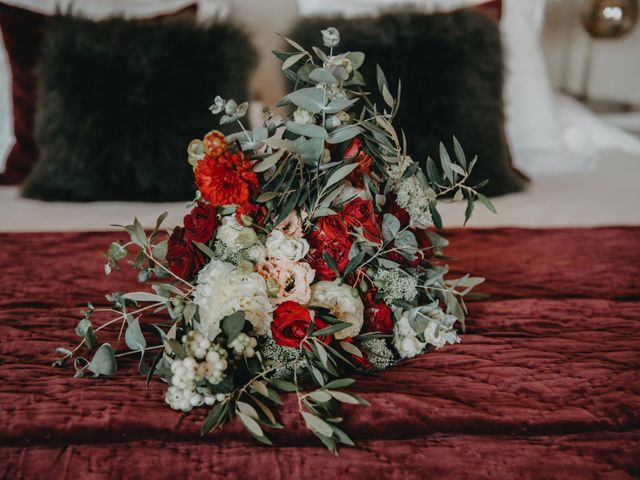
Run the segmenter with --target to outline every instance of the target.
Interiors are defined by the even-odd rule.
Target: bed
[[[272,434],[276,447],[259,447],[237,422],[203,439],[198,432],[204,413],[187,415],[172,411],[163,403],[164,386],[154,382],[146,390],[143,377],[123,373],[110,380],[74,379],[72,369],[52,369],[55,347],[72,342],[79,311],[89,299],[98,305],[106,292],[134,286],[126,275],[102,276],[102,252],[115,235],[104,225],[126,222],[134,211],[149,225],[164,208],[172,212],[168,225],[181,220],[182,204],[40,204],[18,199],[15,189],[3,189],[0,243],[0,345],[1,477],[6,478],[106,478],[141,477],[152,468],[157,478],[199,477],[226,478],[267,476],[271,478],[316,478],[321,467],[323,478],[538,478],[633,478],[640,475],[640,292],[640,230],[638,226],[637,157],[613,155],[593,171],[575,176],[570,191],[558,177],[537,181],[527,193],[495,199],[500,216],[487,216],[479,210],[475,228],[448,230],[454,272],[473,272],[488,279],[482,290],[491,298],[470,304],[471,313],[462,343],[410,360],[377,376],[358,379],[357,389],[372,405],[368,408],[344,409],[347,427],[358,447],[342,449],[339,459],[326,452],[300,423],[290,398],[282,411],[287,433]],[[445,216],[454,225],[461,214],[454,205]],[[136,369],[135,359],[123,368]]]

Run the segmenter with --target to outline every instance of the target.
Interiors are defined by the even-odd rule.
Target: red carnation
[[[205,259],[204,255],[194,244],[189,241],[185,240],[185,229],[177,226],[174,230],[168,242],[167,262],[170,270],[177,276],[185,280],[189,280],[195,276],[205,263]]]
[[[360,188],[364,187],[363,174],[369,174],[370,172],[372,161],[373,163],[372,157],[365,152],[362,147],[362,143],[359,137],[355,137],[347,147],[343,155],[343,160],[355,160],[359,165],[347,176],[347,180],[351,181],[354,186]]]
[[[318,218],[315,229],[311,233],[311,243],[315,245],[338,238],[348,238],[348,229],[346,224],[340,215],[335,214]]]
[[[254,225],[263,226],[267,215],[267,208],[264,206],[254,204],[247,202],[240,205],[236,208],[235,215],[237,222],[243,225],[249,226]]]
[[[258,191],[258,181],[250,162],[243,152],[231,152],[227,151],[221,157],[214,157],[207,155],[198,162],[195,172],[196,183],[202,195],[211,205],[218,206],[232,204],[241,204],[246,202]]]
[[[365,238],[379,244],[381,235],[378,220],[373,211],[373,206],[370,201],[357,197],[344,205],[341,214],[346,224],[353,228],[362,228]]]
[[[309,262],[311,266],[315,271],[315,280],[334,280],[337,276],[334,270],[329,267],[324,258],[324,252],[327,252],[333,259],[339,272],[342,274],[349,262],[349,254],[352,244],[348,238],[344,237],[337,238],[320,243],[315,250],[309,257]]]
[[[184,217],[184,223],[185,231],[184,236],[187,241],[192,242],[197,242],[206,243],[212,238],[217,225],[216,207],[199,201],[189,214]]]
[[[311,316],[310,311],[297,303],[292,301],[286,301],[278,306],[273,313],[273,320],[271,324],[271,330],[273,339],[278,345],[288,347],[298,348],[307,334],[311,321]],[[328,326],[325,322],[319,319],[315,319],[314,324],[317,331]],[[316,338],[327,345],[331,340],[331,336],[321,336]]]

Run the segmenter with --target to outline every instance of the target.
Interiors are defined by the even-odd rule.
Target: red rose
[[[203,253],[192,243],[185,240],[185,229],[180,227],[176,227],[168,241],[167,260],[170,271],[184,280],[188,280],[194,277],[205,263],[205,258]]]
[[[345,204],[341,213],[346,224],[353,228],[363,228],[364,237],[373,242],[379,243],[381,235],[378,220],[374,214],[372,203],[368,200],[364,200],[358,197]]]
[[[384,334],[388,334],[392,333],[393,327],[392,313],[390,308],[384,303],[375,301],[370,303],[365,303],[364,320],[364,332],[380,332]]]
[[[273,320],[271,324],[272,337],[277,344],[281,346],[297,348],[300,346],[301,342],[307,334],[311,320],[311,316],[310,311],[297,303],[292,301],[286,301],[278,306],[273,313]],[[314,324],[317,331],[328,326],[323,320],[315,319]],[[331,340],[331,336],[315,337],[323,343],[328,344]]]
[[[347,237],[340,237],[320,243],[315,250],[309,257],[309,262],[311,266],[315,271],[315,280],[334,280],[337,276],[333,269],[331,269],[324,259],[323,254],[326,251],[333,259],[339,272],[343,273],[349,262],[348,256],[352,243]]]
[[[384,213],[390,214],[396,217],[400,221],[400,225],[401,229],[402,229],[408,226],[410,222],[410,216],[408,212],[397,204],[395,195],[392,194],[387,197],[385,204]]]
[[[197,242],[206,243],[212,238],[217,225],[216,208],[209,204],[198,202],[189,214],[184,217],[184,223],[185,231],[184,236],[187,241],[192,242]]]
[[[314,245],[338,238],[348,238],[348,230],[347,226],[340,215],[335,214],[318,218],[316,224],[316,228],[312,231],[310,239],[313,245]]]
[[[347,180],[351,181],[354,186],[360,188],[364,187],[363,174],[369,174],[370,172],[372,161],[373,163],[372,157],[363,150],[360,138],[356,137],[351,142],[344,151],[343,158],[345,160],[355,160],[359,165],[347,176]]]
[[[265,206],[253,204],[248,202],[239,205],[236,209],[235,216],[238,223],[248,226],[254,225],[263,226],[267,215],[267,209]]]

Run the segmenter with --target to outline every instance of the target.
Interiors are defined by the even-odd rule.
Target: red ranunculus
[[[311,232],[310,239],[312,245],[315,245],[338,238],[348,238],[348,228],[341,215],[335,214],[318,218],[315,229]]]
[[[388,334],[392,333],[393,327],[392,313],[390,308],[385,303],[373,300],[372,302],[365,302],[364,321],[364,332],[380,332],[384,334]]]
[[[273,314],[273,320],[271,324],[271,331],[273,339],[278,345],[288,347],[298,348],[301,342],[307,334],[311,320],[311,315],[310,311],[297,303],[292,301],[287,301],[277,306]],[[325,322],[319,319],[314,320],[315,329],[319,330],[328,326]],[[314,337],[325,344],[331,343],[331,336]]]
[[[189,214],[184,217],[184,224],[185,230],[184,237],[186,241],[206,243],[212,238],[217,225],[216,208],[209,204],[199,201]]]
[[[350,160],[354,160],[358,163],[358,167],[353,170],[347,177],[347,180],[351,181],[354,186],[361,188],[364,186],[363,174],[369,174],[371,169],[372,157],[365,152],[362,147],[362,142],[359,137],[355,137],[350,143],[345,150],[343,155],[343,159]]]
[[[249,226],[254,225],[263,226],[267,215],[267,208],[262,205],[258,205],[247,202],[240,205],[236,208],[235,215],[237,222],[243,225]]]
[[[371,202],[358,197],[345,204],[342,210],[341,214],[346,224],[353,228],[362,227],[365,238],[378,244],[381,240],[381,235],[379,221],[373,211],[373,207]]]
[[[176,227],[168,241],[167,262],[172,273],[185,280],[191,280],[205,263],[205,259],[204,255],[194,244],[189,241],[185,240],[185,229],[180,227]]]
[[[318,244],[316,249],[309,256],[309,262],[311,266],[315,271],[315,280],[334,280],[337,276],[335,272],[329,266],[324,259],[323,254],[326,251],[333,259],[339,272],[343,273],[349,262],[348,256],[352,243],[347,237],[339,237],[334,239],[325,241]]]
[[[242,152],[235,152],[226,151],[219,158],[207,155],[198,161],[195,171],[196,184],[202,195],[210,204],[217,206],[246,203],[258,190],[258,181],[248,157]]]

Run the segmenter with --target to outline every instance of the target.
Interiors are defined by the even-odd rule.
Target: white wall
[[[592,41],[592,59],[588,94],[592,98],[635,103],[640,105],[640,21],[634,30],[625,37],[615,40],[590,40],[581,25],[580,14],[586,0],[548,0],[545,25],[542,37],[542,42],[552,82],[556,87],[565,89],[575,93],[582,93],[585,65],[589,49],[588,44]]]

